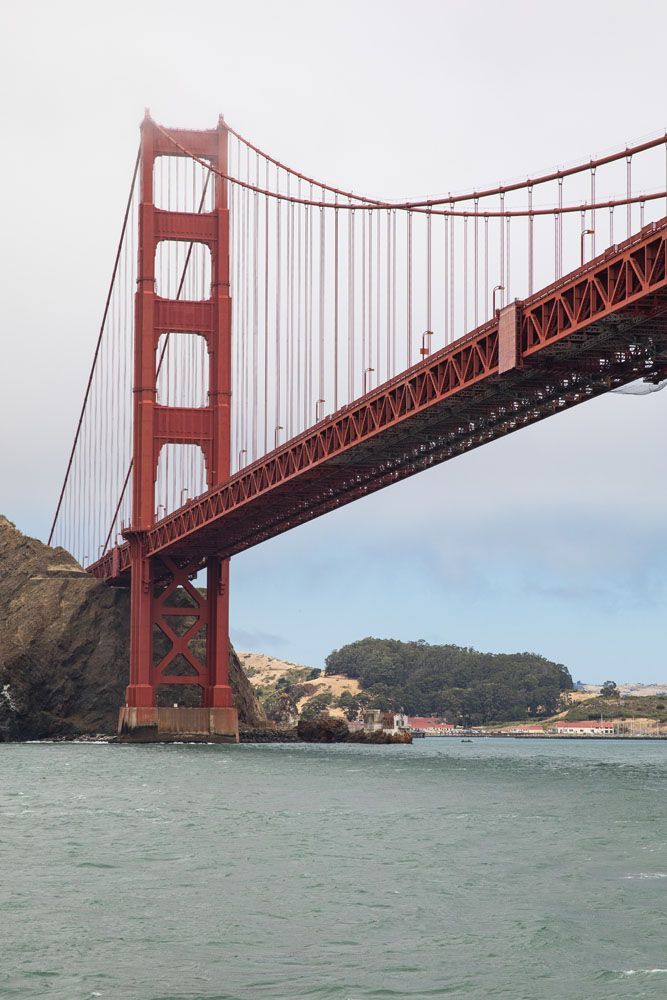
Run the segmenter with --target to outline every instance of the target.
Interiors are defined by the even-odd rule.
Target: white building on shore
[[[612,722],[600,720],[589,721],[557,722],[555,728],[557,735],[574,736],[609,736],[614,735],[614,726]]]

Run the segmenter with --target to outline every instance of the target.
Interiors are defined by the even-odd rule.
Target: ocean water
[[[284,745],[198,746],[0,745],[0,998],[52,1000],[241,1000],[403,998],[667,998],[667,743],[426,740],[404,747]]]

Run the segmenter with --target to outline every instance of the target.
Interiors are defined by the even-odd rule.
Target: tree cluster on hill
[[[407,642],[369,637],[343,647],[331,653],[326,660],[326,674],[341,674],[358,680],[365,694],[371,695],[374,706],[385,709],[402,709],[411,714],[437,714],[470,725],[514,719],[552,715],[558,710],[563,692],[573,689],[573,681],[567,668],[533,653],[491,654],[452,645],[430,645],[423,641]]]

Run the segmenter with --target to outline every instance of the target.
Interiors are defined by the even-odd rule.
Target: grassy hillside
[[[613,698],[593,697],[573,703],[565,714],[559,717],[566,721],[575,721],[596,720],[602,716],[604,719],[629,720],[636,718],[653,719],[663,723],[667,723],[667,697],[645,696],[630,696],[619,698]]]
[[[291,722],[299,714],[309,715],[324,709],[330,715],[350,718],[355,716],[359,706],[357,700],[360,693],[359,682],[346,676],[326,675],[318,669],[296,664],[260,653],[243,652],[238,654],[242,666],[269,718],[273,721],[284,724]]]

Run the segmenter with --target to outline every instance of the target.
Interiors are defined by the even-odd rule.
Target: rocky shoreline
[[[375,745],[409,744],[413,741],[408,733],[370,732],[350,732],[348,728],[343,729],[339,724],[341,720],[327,716],[319,719],[309,720],[305,735],[297,728],[283,728],[274,726],[240,727],[239,742],[249,744],[280,743],[341,743]],[[55,735],[50,737],[33,739],[5,740],[6,743],[25,744],[48,743],[104,744],[128,744],[116,734],[98,733],[73,735]],[[181,741],[167,741],[171,743],[178,742],[189,743],[189,739],[185,738]],[[335,727],[331,727],[331,722],[336,723]]]
[[[23,534],[7,519],[0,514],[0,743],[59,738],[73,739],[116,732],[119,706],[123,703],[129,668],[129,593],[127,588],[113,588],[89,576],[65,549],[50,547]],[[266,716],[234,650],[230,648],[230,682],[241,725],[257,729],[266,723]]]
[[[122,742],[115,734],[119,707],[123,703],[129,668],[129,596],[127,588],[112,588],[89,576],[65,549],[53,548],[23,534],[0,514],[0,744],[35,742]],[[323,715],[311,720],[301,720],[295,729],[269,722],[234,649],[230,648],[229,672],[235,707],[238,711],[241,743],[337,742],[383,744],[412,742],[410,737],[402,734],[350,732],[344,720]]]

